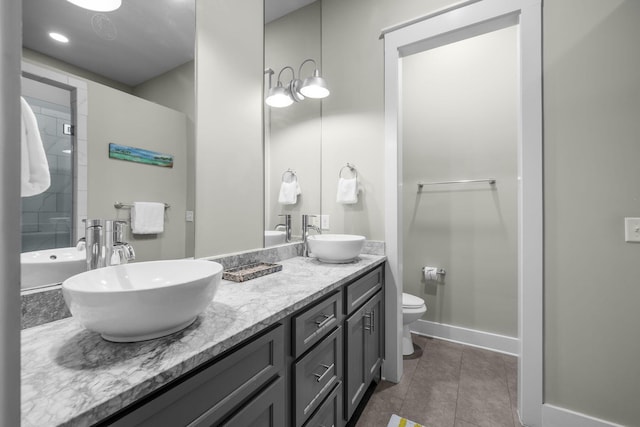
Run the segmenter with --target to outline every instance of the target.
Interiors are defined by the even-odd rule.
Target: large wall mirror
[[[178,258],[193,256],[194,224],[186,220],[186,213],[195,209],[193,160],[195,103],[194,69],[195,0],[128,0],[116,11],[100,12],[83,9],[65,0],[30,0],[23,2],[23,96],[36,116],[48,163],[52,184],[44,193],[22,197],[22,252],[30,252],[75,247],[77,239],[83,236],[82,218],[130,220],[129,204],[138,201],[154,201],[167,203],[163,233],[135,235],[127,228],[126,237],[135,248],[137,261]],[[173,167],[161,167],[109,158],[109,143],[145,149],[173,156]],[[51,33],[63,34],[69,41],[61,42],[51,37]],[[124,203],[125,207],[116,209],[116,202]],[[88,115],[77,114],[83,107]]]
[[[298,241],[302,238],[301,214],[319,215],[321,208],[321,161],[322,149],[321,126],[321,99],[298,99],[288,107],[278,108],[265,105],[265,118],[264,123],[265,139],[265,246],[283,243],[287,240]],[[265,94],[280,82],[286,87],[293,78],[303,79],[314,72],[314,62],[321,70],[321,1],[298,2],[296,10],[270,14],[269,0],[266,5],[265,42]],[[286,233],[287,215],[290,219],[290,234]]]

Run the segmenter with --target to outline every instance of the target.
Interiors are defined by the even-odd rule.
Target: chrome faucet
[[[131,260],[135,259],[135,252],[130,244],[123,242],[124,221],[108,220],[97,219],[99,220],[87,220],[85,236],[87,270],[90,270],[125,263]]]
[[[303,247],[303,257],[309,257],[308,240],[307,238],[309,229],[316,231],[317,234],[321,234],[321,229],[318,227],[309,223],[309,219],[317,215],[302,215],[302,225]]]
[[[279,227],[284,227],[285,229],[285,234],[286,242],[290,242],[291,240],[292,235],[291,220],[291,215],[289,214],[281,214],[277,216],[282,216],[286,219],[285,220],[284,224],[278,224],[273,228],[276,229]]]

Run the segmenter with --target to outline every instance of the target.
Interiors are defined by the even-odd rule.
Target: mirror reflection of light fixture
[[[94,11],[101,12],[110,12],[116,10],[121,7],[122,0],[66,0],[73,4],[82,8]]]
[[[265,69],[265,74],[269,74],[269,89],[268,94],[265,100],[266,104],[272,107],[280,108],[289,106],[294,102],[300,102],[306,98],[304,97],[318,99],[327,97],[330,93],[325,80],[321,76],[314,59],[307,59],[302,62],[299,68],[298,76],[301,77],[302,68],[307,62],[312,62],[315,68],[312,76],[305,78],[304,81],[296,77],[294,69],[290,66],[285,66],[278,74],[276,86],[272,87],[272,78],[274,71],[270,68]],[[288,69],[291,70],[292,78],[287,85],[283,85],[281,78],[282,72]]]

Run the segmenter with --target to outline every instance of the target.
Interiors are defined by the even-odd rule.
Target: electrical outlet
[[[640,242],[640,218],[625,218],[625,242]]]
[[[193,222],[194,220],[194,212],[192,211],[186,211],[185,216],[186,223],[187,222]]]
[[[318,215],[314,215],[309,218],[309,222],[312,226],[320,228],[320,216]]]
[[[330,226],[329,215],[321,215],[321,229],[324,230],[329,230],[330,228]]]

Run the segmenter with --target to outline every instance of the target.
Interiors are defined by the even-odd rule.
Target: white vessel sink
[[[323,262],[332,263],[344,263],[352,261],[361,253],[365,240],[364,236],[344,234],[320,234],[308,236],[307,240],[309,247],[310,255]]]
[[[21,253],[21,287],[22,289],[51,284],[57,284],[74,275],[86,270],[86,252],[83,247],[81,251],[74,247],[66,247]]]
[[[265,230],[264,234],[265,238],[265,247],[269,247],[286,243],[286,232],[279,230]]]
[[[202,260],[167,260],[143,262],[106,267],[78,274],[64,281],[62,285],[63,297],[73,316],[88,329],[100,333],[105,340],[118,342],[132,342],[158,338],[178,331],[190,325],[212,300],[221,280],[223,268],[219,263]]]

